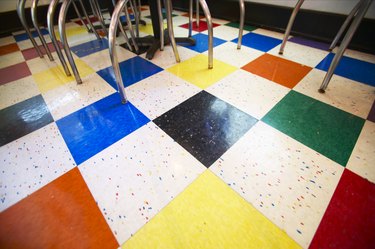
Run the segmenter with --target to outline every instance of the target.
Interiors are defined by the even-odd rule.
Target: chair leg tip
[[[280,55],[283,55],[283,52],[281,51],[280,50],[278,54]]]
[[[320,88],[318,91],[320,93],[325,93],[325,90]]]

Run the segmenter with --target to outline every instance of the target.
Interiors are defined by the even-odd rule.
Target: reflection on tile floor
[[[107,39],[99,40],[75,19],[67,24],[68,40],[84,84],[77,85],[73,76],[66,77],[55,51],[53,63],[45,56],[40,59],[22,30],[0,40],[0,247],[11,248],[176,248],[375,248],[375,226],[375,92],[374,81],[375,56],[348,49],[324,95],[317,92],[335,51],[329,54],[327,44],[296,37],[290,37],[283,55],[278,55],[282,33],[246,25],[242,49],[237,51],[238,23],[213,18],[217,25],[214,29],[214,69],[208,69],[207,31],[192,31],[198,45],[188,47],[178,44],[182,62],[176,63],[170,44],[157,53],[153,60],[146,59],[145,54],[137,55],[119,46],[117,52],[129,102],[121,104],[110,62]],[[177,35],[186,36],[188,20],[186,12],[173,11]],[[153,33],[148,6],[142,6],[142,19],[148,24],[140,27],[142,36]],[[49,36],[43,27],[44,36],[50,44]],[[203,18],[200,28],[205,29]],[[105,14],[107,24],[109,15]]]

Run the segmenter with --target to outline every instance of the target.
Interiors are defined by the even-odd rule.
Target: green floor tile
[[[248,31],[252,31],[258,28],[253,26],[248,25],[244,25],[244,30]],[[232,27],[236,28],[239,28],[239,23],[235,22],[231,22],[224,25]]]
[[[262,120],[264,122],[270,125],[309,147],[342,165],[346,166],[348,160],[354,147],[365,121],[358,117],[294,91],[292,91],[282,99]]]

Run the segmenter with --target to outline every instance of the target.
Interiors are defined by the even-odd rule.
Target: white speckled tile
[[[214,58],[222,61],[226,63],[230,64],[239,68],[247,64],[260,56],[264,54],[264,52],[244,46],[243,47],[242,45],[240,50],[237,49],[237,43],[229,42],[227,42],[215,47],[214,46],[214,50],[213,54]],[[208,55],[208,51],[202,53]]]
[[[206,89],[206,91],[235,106],[245,112],[258,119],[259,120],[279,102],[290,90],[283,86],[279,85],[259,76],[252,74],[243,70],[239,70],[224,78],[215,84]]]
[[[128,95],[131,103],[137,107],[144,114],[150,119],[152,120],[181,103],[192,96],[201,91],[201,89],[166,71],[163,71],[137,83],[132,85],[126,89]]]
[[[171,45],[166,45],[163,51],[158,50],[151,61],[154,64],[164,69],[166,69],[177,64]],[[197,55],[198,53],[192,50],[178,45],[177,47],[181,62],[182,62],[191,58]],[[141,57],[145,59],[146,54],[142,54]]]
[[[2,109],[10,106],[37,95],[40,94],[38,87],[36,85],[34,80],[32,76],[28,76],[19,80],[13,81],[7,84],[1,85],[0,86],[0,109]]]
[[[20,63],[24,61],[26,61],[25,60],[21,52],[19,51],[14,52],[10,53],[0,56],[0,68],[4,68],[12,65]]]
[[[281,46],[281,44],[277,46],[268,52],[270,54],[289,60],[306,65],[312,67],[314,67],[320,63],[329,53],[330,52],[326,51],[306,46],[291,42],[287,42],[286,46],[285,47],[283,55],[279,55],[279,50]]]
[[[0,46],[3,46],[8,45],[14,43],[16,43],[16,41],[13,36],[6,36],[8,37],[4,37],[0,38]]]
[[[79,167],[82,174],[102,213],[120,245],[124,243],[133,234],[146,223],[205,170],[205,167],[154,124],[151,122],[139,129],[83,163]]]
[[[188,29],[180,27],[179,27],[174,24],[174,33],[175,37],[188,37]],[[197,32],[193,30],[192,31],[192,36],[198,33],[199,32]]]
[[[364,53],[359,51],[348,49],[346,49],[344,53],[344,57],[345,56],[368,62],[373,63],[375,64],[375,55],[373,54]],[[335,53],[337,52],[338,48],[337,46],[333,51]]]
[[[218,24],[223,25],[229,23],[230,21],[222,19],[212,18],[212,22]],[[207,19],[203,18],[201,19],[205,21]],[[203,13],[202,14],[203,16]],[[239,19],[238,20],[239,22]]]
[[[239,33],[239,29],[228,26],[221,25],[223,26],[218,26],[214,28],[213,27],[213,31],[214,37],[222,39],[228,41],[238,38]],[[245,30],[243,31],[243,35],[244,35],[250,32]],[[202,33],[208,35],[208,30],[205,31],[200,33]]]
[[[81,58],[82,62],[83,61],[94,70],[97,71],[112,66],[111,59],[110,61],[109,49],[105,49],[105,50],[100,51]],[[121,47],[117,46],[116,49],[117,49],[117,53],[118,61],[121,62],[125,60],[129,59],[137,55]]]
[[[55,123],[52,123],[44,127],[19,139],[0,147],[0,211],[2,211],[49,183],[74,167],[75,163]]]
[[[316,69],[314,69],[306,76],[292,89],[328,104],[363,118],[366,119],[373,103],[375,99],[375,87],[367,85],[336,75],[333,76],[324,94],[317,92],[325,76],[326,72]]]
[[[184,16],[174,16],[172,22],[173,20],[173,27],[175,28],[177,26],[183,25],[188,23],[189,22],[189,18]],[[195,20],[194,17],[193,20]],[[187,33],[187,28],[186,31]]]
[[[78,84],[74,81],[53,89],[45,93],[43,93],[43,97],[54,119],[57,120],[86,106],[107,96],[115,92],[116,92],[110,85],[99,76],[95,73],[82,79],[84,83]]]
[[[49,69],[55,67],[59,65],[61,65],[61,63],[58,57],[56,52],[53,52],[52,55],[54,59],[54,61],[50,61],[47,56],[43,59],[37,57],[33,59],[27,60],[26,62],[32,74],[35,74]],[[66,63],[69,65],[68,61],[66,59]]]
[[[284,36],[284,33],[282,33],[274,31],[264,29],[260,28],[258,28],[254,30],[251,32],[255,33],[271,37],[282,40]],[[292,37],[294,36],[289,36],[289,40]]]
[[[210,169],[262,213],[283,230],[304,248],[308,247],[337,185],[344,169],[343,167],[262,122],[258,122],[243,138],[223,155]]]
[[[30,40],[28,39],[25,40],[17,42],[17,44],[20,50],[24,50],[30,48],[34,47],[33,46]],[[43,36],[47,43],[50,43],[51,41],[51,40],[48,34]],[[42,43],[40,41],[39,37],[34,37],[35,40],[38,45],[42,45]]]
[[[375,123],[370,121],[366,121],[360,135],[354,148],[350,158],[346,166],[346,168],[352,171],[374,183],[375,183],[375,164],[374,166],[375,160]]]

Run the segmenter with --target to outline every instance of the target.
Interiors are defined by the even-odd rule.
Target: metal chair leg
[[[139,50],[139,48],[136,42],[134,31],[130,17],[129,13],[127,9],[127,7],[125,8],[124,9],[125,14],[128,27],[131,39],[136,52],[137,54]],[[128,0],[127,2],[129,2]]]
[[[188,32],[188,36],[189,38],[192,37],[192,27],[193,11],[193,0],[189,0],[189,17]]]
[[[83,19],[81,14],[75,2],[76,1],[72,1],[73,6],[75,11],[83,26],[85,26],[85,27],[87,31],[87,32],[91,32],[89,27],[88,27],[86,23]]]
[[[84,15],[90,28],[93,32],[98,40],[102,39],[101,38],[97,32],[89,17],[85,8],[82,2],[82,0],[78,0],[78,2],[79,2]],[[67,0],[63,0],[65,1]],[[74,1],[76,0],[72,0]],[[70,3],[70,0],[69,1]],[[61,11],[60,12],[61,14]]]
[[[25,4],[26,0],[18,0],[17,5],[17,13],[20,19],[20,21],[28,36],[33,45],[37,52],[40,58],[42,58],[44,57],[39,47],[34,39],[28,26],[27,23],[25,16],[25,12],[24,7],[25,9]]]
[[[34,0],[32,1],[31,10],[31,16],[33,25],[36,31],[43,46],[46,52],[48,57],[49,57],[50,61],[54,61],[54,59],[44,38],[44,37],[39,28],[37,17],[37,5],[39,0]]]
[[[54,25],[54,16],[57,5],[59,1],[60,0],[52,0],[49,6],[47,16],[47,25],[49,33],[52,43],[54,46],[57,54],[67,76],[70,76],[71,74],[68,67],[64,57],[60,49],[60,47],[55,34]]]
[[[290,32],[292,27],[294,23],[295,18],[300,8],[304,1],[305,0],[298,0],[298,2],[297,2],[290,18],[284,35],[283,41],[280,48],[279,53],[281,55],[283,54],[284,50],[287,40],[289,37]]]
[[[119,66],[117,54],[116,49],[116,36],[120,15],[123,9],[126,5],[128,0],[120,0],[116,5],[112,16],[111,21],[109,28],[109,33],[108,37],[109,41],[109,48],[110,56],[115,76],[116,82],[121,98],[122,103],[126,103],[127,101],[126,93],[125,92],[125,88],[122,80],[121,73]]]
[[[329,51],[332,51],[335,47],[340,38],[348,25],[353,18],[356,13],[357,13],[359,8],[361,4],[361,1],[359,1],[352,10],[349,14],[348,16],[340,28],[337,34],[334,39],[329,48]]]
[[[167,0],[165,1],[166,7],[167,24],[167,28],[169,33],[169,37],[173,51],[175,56],[176,62],[180,62],[180,57],[177,49],[177,45],[175,40],[173,27],[172,18],[172,11],[171,0]]]
[[[245,13],[245,9],[244,0],[239,0],[240,10],[240,18],[239,31],[238,40],[237,49],[241,49],[242,41],[243,32],[244,26]]]
[[[358,12],[348,30],[336,54],[333,59],[329,68],[321,85],[319,90],[317,90],[321,93],[324,93],[333,75],[334,71],[338,65],[343,55],[353,36],[362,20],[368,9],[370,5],[372,0],[361,0],[361,4],[359,8]]]
[[[66,31],[65,27],[66,21],[66,16],[70,5],[72,0],[64,0],[61,7],[58,20],[59,31],[61,39],[62,45],[63,43],[64,50],[70,65],[76,80],[77,84],[81,84],[82,82],[77,68],[73,57],[67,41]]]
[[[130,0],[129,3],[131,9],[133,13],[135,22],[135,34],[136,38],[139,38],[139,21],[138,12],[135,0]]]
[[[105,35],[108,35],[107,28],[106,28],[103,16],[101,14],[100,10],[100,6],[99,6],[97,1],[95,0],[89,0],[90,5],[93,13],[97,18],[98,19],[103,31],[104,31]]]
[[[199,27],[200,23],[199,7],[199,0],[196,0],[196,26]]]
[[[156,0],[157,2],[158,13],[159,19],[160,36],[160,50],[163,51],[164,49],[164,26],[163,17],[162,13],[161,0]]]
[[[199,0],[203,11],[205,15],[208,28],[208,45],[209,49],[208,50],[208,58],[209,56],[208,68],[211,69],[213,68],[213,28],[211,15],[209,9],[205,0]]]

